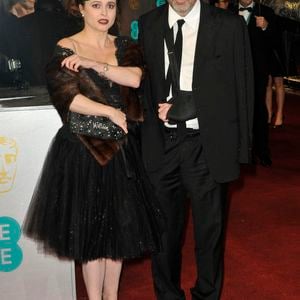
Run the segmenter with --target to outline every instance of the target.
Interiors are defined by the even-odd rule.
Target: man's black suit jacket
[[[252,133],[253,99],[253,71],[247,29],[242,19],[229,12],[215,8],[201,2],[201,11],[200,22],[196,46],[193,80],[192,86],[197,105],[198,116],[202,141],[209,169],[216,182],[226,182],[236,179],[239,174],[239,164],[250,162]],[[146,168],[149,172],[157,171],[161,166],[164,146],[163,137],[163,124],[158,118],[158,103],[167,97],[168,91],[165,83],[164,60],[164,31],[168,26],[168,5],[164,5],[142,16],[139,23],[140,42],[143,49],[146,66],[148,70],[144,84],[145,100],[145,120],[142,126],[142,145],[143,157]]]
[[[247,26],[248,30],[251,48],[254,68],[255,79],[261,81],[266,81],[270,72],[270,61],[272,50],[273,45],[276,40],[277,24],[274,13],[272,9],[263,5],[255,4],[252,12]],[[268,22],[268,27],[264,31],[260,28],[256,26],[256,16],[263,16]],[[238,13],[238,7],[235,7],[235,12]]]

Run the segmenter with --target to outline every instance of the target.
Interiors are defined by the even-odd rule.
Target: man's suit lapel
[[[201,2],[200,22],[199,27],[196,46],[195,53],[194,63],[193,82],[193,90],[197,90],[201,84],[200,80],[201,68],[202,65],[208,57],[211,57],[211,54],[214,53],[214,44],[215,46],[214,40],[216,37],[218,26],[216,26],[217,21],[214,14],[213,15],[211,11],[209,5]]]
[[[156,100],[160,101],[166,97],[168,92],[167,91],[165,76],[165,68],[164,45],[164,41],[165,31],[169,29],[168,20],[168,5],[165,5],[163,9],[157,19],[153,27],[155,31],[153,36],[152,46],[153,44],[154,61],[156,68],[155,74],[160,77],[155,79],[158,81]]]
[[[256,16],[260,15],[259,14],[258,6],[256,5],[254,5],[253,10],[249,18],[248,26],[250,29],[250,27],[252,28],[256,28]]]

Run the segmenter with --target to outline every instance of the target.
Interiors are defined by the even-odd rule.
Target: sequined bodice
[[[93,80],[100,89],[103,95],[104,95],[108,105],[112,106],[116,108],[124,109],[123,104],[121,100],[120,93],[120,86],[117,84],[99,75],[96,71],[92,69],[88,69],[87,72],[92,80]]]

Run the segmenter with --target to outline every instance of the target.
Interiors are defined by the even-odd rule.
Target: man
[[[270,152],[268,138],[268,114],[265,102],[266,89],[270,72],[270,65],[269,60],[272,54],[272,42],[276,33],[275,26],[275,16],[271,8],[269,8],[260,4],[256,4],[251,0],[239,0],[238,8],[236,6],[236,12],[241,15],[247,24],[248,28],[253,60],[255,84],[255,95],[254,116],[253,125],[254,159],[255,155],[259,160],[261,165],[266,167],[271,166],[272,162],[270,155]]]
[[[21,1],[13,1],[11,2],[16,2],[11,8],[10,12],[17,17],[20,18],[34,12],[34,8],[35,0],[23,0]]]
[[[152,267],[155,291],[158,300],[169,300],[186,299],[180,285],[181,259],[182,240],[187,209],[186,200],[188,195],[191,201],[194,230],[197,278],[191,291],[193,299],[219,299],[222,286],[223,268],[224,215],[227,183],[239,177],[239,163],[249,163],[251,148],[252,107],[253,102],[252,67],[247,29],[242,19],[228,12],[216,8],[197,0],[168,0],[168,3],[148,13],[140,18],[140,42],[144,51],[147,73],[144,84],[145,96],[145,118],[142,128],[142,149],[145,166],[154,185],[167,219],[166,230],[163,237],[163,251],[153,257]],[[196,103],[197,114],[195,118],[174,124],[168,120],[167,115],[171,106],[168,102],[173,94],[168,74],[169,60],[165,41],[168,34],[173,35],[175,42],[182,40],[182,53],[174,46],[176,54],[180,57],[180,89],[191,93]]]

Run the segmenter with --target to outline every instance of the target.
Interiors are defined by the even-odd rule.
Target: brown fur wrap
[[[70,105],[76,95],[81,94],[92,100],[105,104],[107,103],[100,88],[95,83],[91,77],[91,73],[85,69],[81,69],[78,73],[65,68],[61,68],[61,63],[64,58],[73,54],[73,50],[62,48],[58,46],[52,60],[47,66],[46,71],[47,85],[51,101],[61,117],[63,123],[67,123],[67,118]],[[101,166],[105,165],[112,159],[114,155],[120,148],[122,141],[106,141],[85,136],[78,135],[78,137],[96,159]],[[119,43],[120,49],[117,50],[118,59],[120,66],[133,66],[140,67],[143,71],[143,61],[141,51],[138,45],[123,37]],[[132,88],[121,86],[121,98],[125,105],[125,113],[129,121],[142,121],[143,119],[141,103],[136,90]]]

